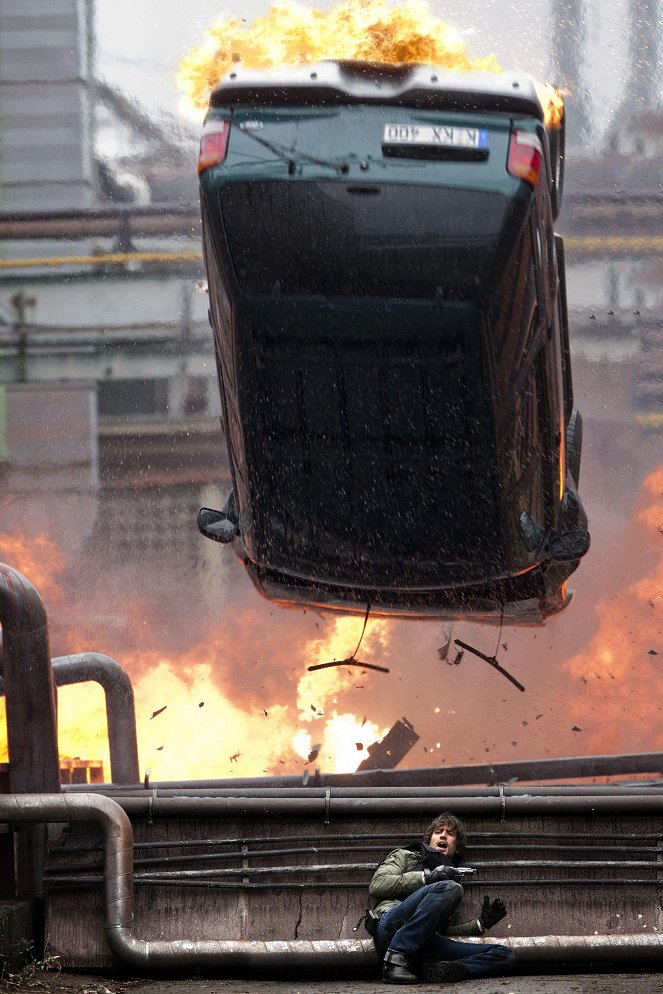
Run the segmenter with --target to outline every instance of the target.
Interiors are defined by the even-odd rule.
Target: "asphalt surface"
[[[414,987],[422,994],[439,990],[457,990],[459,994],[663,994],[663,972],[648,972],[600,973],[514,976],[493,979],[471,980],[455,984],[388,985],[375,980],[319,980],[315,979],[295,980],[244,979],[185,977],[144,978],[140,977],[112,977],[108,975],[29,971],[20,974],[5,976],[0,980],[0,991],[24,994],[35,994],[40,991],[55,994],[393,994],[398,990],[409,991]]]

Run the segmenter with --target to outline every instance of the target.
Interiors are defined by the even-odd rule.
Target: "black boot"
[[[418,976],[414,971],[414,967],[411,961],[404,955],[393,949],[388,949],[384,957],[382,978],[384,982],[405,984],[418,982]]]
[[[426,980],[448,983],[460,981],[467,979],[471,976],[471,972],[465,964],[455,961],[444,961],[433,963],[424,963],[422,967],[422,975]]]

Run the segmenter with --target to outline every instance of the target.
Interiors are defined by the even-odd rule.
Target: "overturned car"
[[[303,67],[258,71],[237,67],[212,93],[201,143],[199,166],[205,264],[233,489],[224,510],[200,509],[198,527],[211,539],[231,541],[257,588],[274,602],[377,615],[490,619],[537,624],[569,603],[565,583],[590,545],[578,489],[583,422],[573,403],[562,244],[553,227],[560,205],[563,174],[563,128],[547,128],[535,88],[528,76],[456,73],[419,65],[397,66],[331,61]]]

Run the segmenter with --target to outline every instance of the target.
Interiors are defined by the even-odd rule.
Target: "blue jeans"
[[[405,955],[417,969],[424,963],[435,963],[445,961],[457,961],[466,965],[472,977],[503,974],[514,966],[516,958],[511,950],[502,945],[465,943],[441,934],[445,930],[448,920],[463,899],[463,887],[454,881],[441,881],[422,887],[383,915],[379,921],[374,938],[379,955],[383,956],[388,948]]]

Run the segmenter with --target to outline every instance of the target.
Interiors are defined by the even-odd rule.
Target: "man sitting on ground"
[[[390,983],[415,983],[420,979],[448,982],[484,976],[497,976],[508,972],[515,964],[515,954],[504,945],[460,942],[450,936],[480,936],[508,913],[501,899],[490,900],[486,895],[479,918],[459,923],[455,913],[463,897],[462,878],[473,871],[459,866],[466,842],[465,830],[460,820],[450,813],[443,813],[428,826],[423,841],[406,848],[395,849],[380,863],[369,885],[370,896],[379,901],[373,913],[378,919],[371,933],[378,953],[383,960],[383,980]]]

